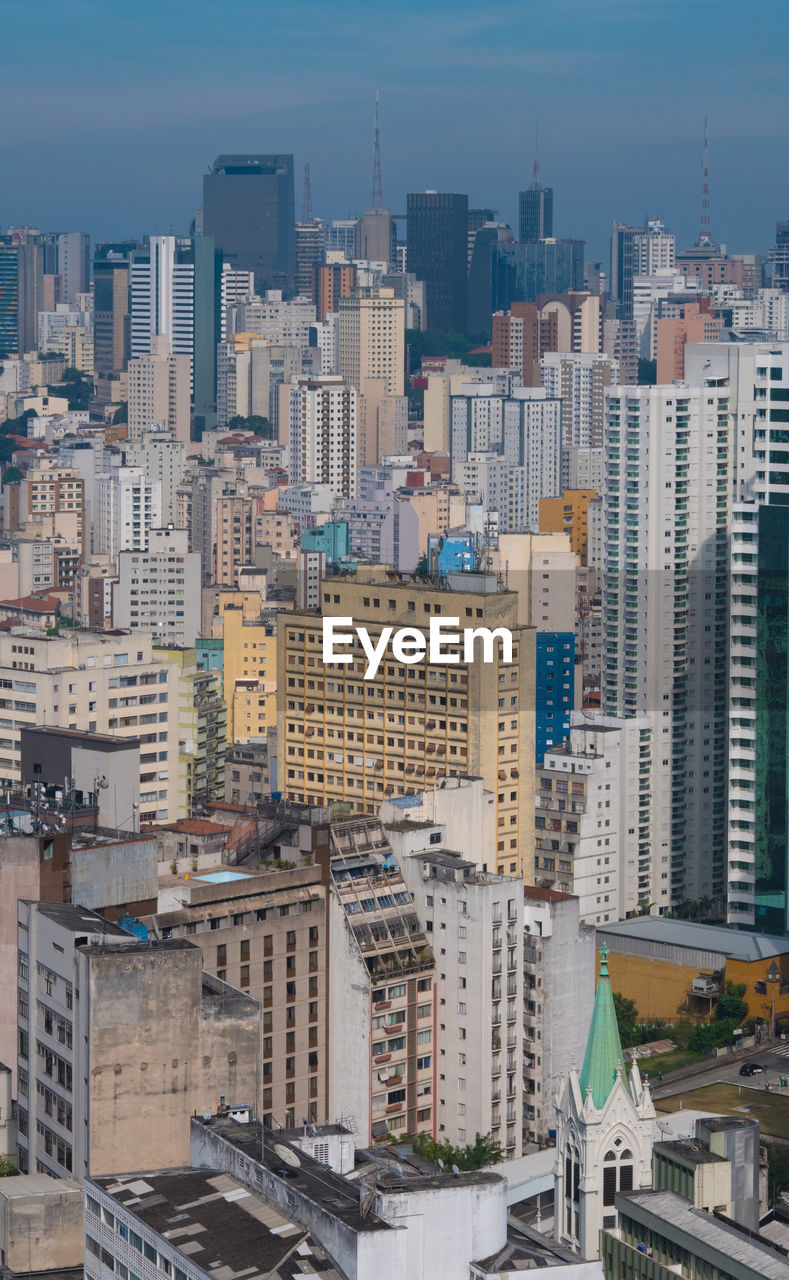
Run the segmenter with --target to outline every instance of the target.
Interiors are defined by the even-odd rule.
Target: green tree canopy
[[[270,440],[274,438],[273,429],[268,418],[258,415],[251,415],[245,416],[236,415],[227,422],[226,429],[231,430],[248,430],[261,437]]]
[[[490,356],[470,356],[471,350],[486,343],[485,335],[467,336],[457,332],[432,329],[422,330],[408,329],[404,337],[409,354],[409,372],[413,373],[419,371],[423,356],[444,357],[463,360],[464,363],[475,366],[490,365]]]
[[[619,992],[613,992],[614,1004],[621,1041],[624,1048],[632,1047],[636,1043],[637,1033],[636,1026],[638,1018],[638,1010],[634,1001],[625,997]]]
[[[730,1021],[736,1024],[741,1023],[748,1013],[748,1004],[743,1000],[746,990],[745,984],[735,984],[731,982],[726,982],[724,994],[719,998],[715,1012],[716,1020]]]
[[[423,1133],[413,1136],[407,1135],[400,1141],[411,1143],[416,1154],[434,1163],[441,1159],[449,1172],[454,1164],[461,1171],[477,1170],[499,1162],[504,1158],[500,1144],[489,1134],[483,1135],[477,1132],[473,1143],[455,1147],[451,1143],[434,1140],[430,1135]]]

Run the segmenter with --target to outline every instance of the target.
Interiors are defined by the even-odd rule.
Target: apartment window
[[[249,965],[242,965],[240,971],[240,980],[239,984],[242,989],[249,988],[250,980],[250,969]]]

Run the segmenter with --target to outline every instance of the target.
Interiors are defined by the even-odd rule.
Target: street
[[[789,1041],[777,1041],[774,1046],[762,1045],[743,1054],[738,1053],[717,1058],[682,1069],[658,1082],[657,1077],[650,1077],[650,1086],[655,1100],[719,1081],[764,1090],[765,1080],[770,1083],[770,1090],[789,1099],[789,1087],[781,1089],[778,1085],[778,1079],[782,1075],[789,1080]],[[765,1073],[750,1077],[740,1076],[740,1067],[747,1062],[759,1063],[767,1068]],[[643,1073],[648,1070],[648,1059],[639,1065]]]

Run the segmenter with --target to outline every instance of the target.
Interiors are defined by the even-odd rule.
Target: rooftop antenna
[[[540,190],[541,181],[539,159],[539,119],[536,117],[535,124],[534,155],[534,159],[531,184],[530,189],[535,191]]]
[[[377,211],[383,209],[382,178],[382,170],[380,150],[379,109],[380,91],[376,91],[373,162],[373,175],[371,209]]]
[[[301,223],[311,223],[313,220],[313,211],[312,202],[311,183],[310,162],[306,162],[304,166],[304,180]]]
[[[712,245],[710,214],[709,167],[708,119],[705,115],[704,126],[704,142],[702,166],[703,170],[703,178],[699,242],[700,246]]]

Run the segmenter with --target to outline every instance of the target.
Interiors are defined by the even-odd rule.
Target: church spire
[[[607,963],[607,947],[604,941],[601,951],[601,964],[584,1060],[579,1081],[581,1094],[585,1098],[589,1090],[595,1107],[599,1110],[604,1106],[618,1075],[624,1080],[623,1055]]]

